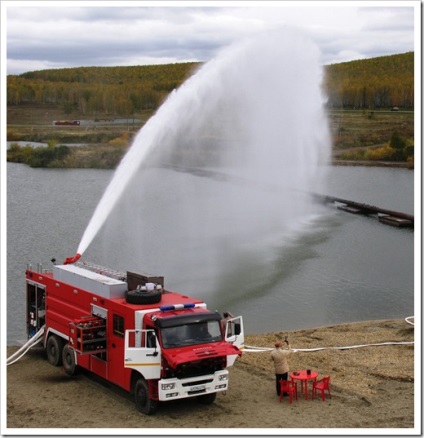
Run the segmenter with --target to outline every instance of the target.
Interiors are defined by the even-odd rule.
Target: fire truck
[[[30,264],[26,270],[27,338],[42,335],[48,362],[55,366],[61,366],[68,375],[75,375],[81,368],[89,371],[133,394],[137,409],[146,415],[155,414],[160,402],[195,397],[203,404],[214,403],[217,393],[228,390],[229,378],[228,369],[242,353],[244,345],[244,333],[242,316],[224,318],[216,311],[209,310],[203,301],[164,289],[164,277],[117,271],[69,258],[62,264],[53,264],[51,269],[44,269],[40,264],[34,270]]]

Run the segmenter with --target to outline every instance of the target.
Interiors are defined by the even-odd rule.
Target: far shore
[[[335,166],[354,166],[377,167],[400,168],[410,169],[408,170],[414,170],[414,165],[410,163],[404,162],[400,162],[378,161],[365,161],[333,159],[331,164]]]

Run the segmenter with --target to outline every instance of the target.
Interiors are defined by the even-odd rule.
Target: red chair
[[[289,395],[289,401],[291,405],[292,403],[292,399],[294,394],[296,401],[297,399],[297,384],[293,381],[281,380],[280,383],[280,403],[281,403],[283,396],[283,394],[288,393]]]
[[[328,393],[328,395],[331,399],[330,382],[330,376],[326,376],[319,380],[313,382],[313,387],[312,394],[313,398],[314,398],[317,392],[317,390],[321,391],[322,401],[325,401],[325,391],[329,392]]]

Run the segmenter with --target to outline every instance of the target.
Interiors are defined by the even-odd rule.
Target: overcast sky
[[[318,44],[322,55],[322,64],[329,64],[413,51],[417,28],[414,32],[414,13],[419,14],[419,1],[390,2],[347,2],[343,1],[321,2],[300,2],[277,1],[265,2],[121,2],[52,2],[38,2],[2,1],[2,53],[6,48],[7,64],[7,74],[18,74],[29,71],[56,68],[87,66],[120,66],[158,64],[192,61],[207,61],[214,57],[219,49],[248,35],[288,25],[298,28]]]

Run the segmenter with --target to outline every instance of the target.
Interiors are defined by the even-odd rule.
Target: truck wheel
[[[75,356],[75,352],[68,346],[70,345],[65,345],[63,349],[62,359],[65,372],[70,376],[74,376],[77,372],[77,368]]]
[[[143,291],[133,290],[131,291],[127,291],[125,295],[126,297],[126,301],[131,304],[152,304],[157,303],[161,300],[162,292],[157,290],[149,291]]]
[[[198,396],[198,401],[203,404],[206,405],[208,405],[213,404],[216,398],[216,393],[210,393],[204,395]]]
[[[158,407],[158,402],[149,398],[148,383],[142,378],[137,381],[135,388],[135,403],[138,410],[143,413],[147,415],[153,414],[157,411]]]
[[[62,354],[65,341],[60,337],[55,335],[51,335],[47,341],[46,349],[48,362],[54,366],[58,366],[62,364]]]

